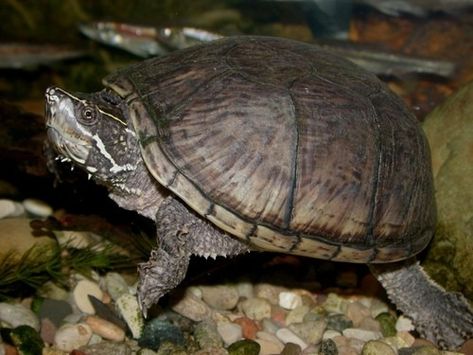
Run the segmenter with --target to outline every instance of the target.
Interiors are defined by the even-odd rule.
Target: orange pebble
[[[256,337],[256,333],[261,329],[258,323],[253,320],[249,318],[245,317],[236,318],[233,322],[241,326],[242,330],[243,337],[247,339],[255,339]]]

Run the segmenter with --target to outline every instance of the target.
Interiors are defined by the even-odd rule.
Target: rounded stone
[[[122,317],[127,324],[131,332],[134,339],[137,339],[141,336],[144,324],[143,316],[137,300],[136,296],[129,294],[122,294],[116,301],[116,306]]]
[[[331,339],[326,339],[321,342],[320,350],[319,348],[319,354],[322,355],[338,355],[338,352],[336,343]]]
[[[145,347],[154,350],[159,350],[161,343],[169,342],[178,345],[184,344],[184,338],[180,328],[166,321],[162,320],[158,318],[156,318],[145,324],[142,335],[138,341],[138,343],[141,347]]]
[[[227,348],[229,355],[259,355],[260,351],[260,345],[256,342],[251,340],[245,339],[234,342],[234,343]]]
[[[381,331],[384,337],[386,337],[395,336],[397,332],[396,331],[396,317],[395,317],[391,314],[387,312],[384,312],[379,314],[376,318],[380,325]]]
[[[125,333],[123,329],[112,323],[106,320],[96,316],[87,316],[84,321],[89,325],[93,332],[98,335],[105,339],[115,341],[123,341],[125,337]]]
[[[288,328],[281,328],[276,332],[276,336],[285,344],[289,343],[293,343],[298,345],[303,349],[304,349],[309,345]]]
[[[310,321],[302,323],[298,323],[289,325],[289,329],[293,331],[297,335],[309,344],[319,344],[321,341],[325,330],[327,326],[327,322],[324,320],[320,320],[318,321]]]
[[[119,273],[113,272],[109,272],[105,275],[104,280],[105,284],[105,288],[112,299],[116,301],[119,297],[125,294],[129,293],[129,287],[127,283],[123,277]]]
[[[20,304],[11,304],[2,302],[4,303],[0,303],[0,321],[7,324],[10,328],[15,328],[22,325],[26,325],[31,327],[37,331],[39,331],[40,327],[40,323],[38,317],[34,313],[34,312]]]
[[[241,339],[243,335],[241,326],[237,324],[228,322],[218,322],[217,325],[217,330],[223,341],[227,346]]]
[[[195,325],[193,334],[195,338],[201,349],[212,348],[216,348],[221,347],[223,343],[222,339],[219,334],[215,322],[208,320],[200,322]]]
[[[103,292],[102,291],[97,283],[89,280],[80,280],[74,288],[72,293],[74,301],[78,308],[83,312],[89,314],[95,314],[95,310],[92,304],[89,299],[89,295],[101,300],[103,296]]]
[[[242,309],[246,316],[252,319],[259,320],[266,318],[271,318],[271,304],[267,300],[263,298],[255,297],[256,298],[247,299],[240,303]]]
[[[76,324],[66,324],[60,327],[57,331],[55,335],[54,341],[54,345],[60,350],[69,352],[87,344],[92,336],[92,331],[89,325],[82,323]]]
[[[200,299],[195,296],[192,292],[186,292],[184,296],[172,305],[172,310],[181,315],[190,319],[194,321],[202,321],[211,317],[212,311],[208,305]]]
[[[201,286],[202,294],[202,298],[210,307],[221,310],[231,310],[236,306],[239,299],[239,294],[237,288],[233,286],[229,285],[218,285],[216,286]]]
[[[24,212],[25,210],[22,204],[19,203],[11,200],[5,199],[0,199],[0,219],[8,217],[16,217],[20,216],[25,213]]]
[[[279,293],[278,300],[279,300],[278,304],[283,308],[289,310],[293,310],[298,307],[302,306],[302,298],[299,294],[292,292],[288,291],[284,291]]]
[[[343,331],[343,335],[348,338],[352,338],[359,339],[364,341],[377,340],[381,338],[382,338],[382,334],[379,332],[372,331],[368,330],[353,328],[348,328],[344,330]]]
[[[53,209],[46,202],[36,199],[30,198],[23,200],[23,205],[26,211],[32,215],[35,216],[44,218],[49,216],[53,214]]]
[[[369,341],[364,344],[364,345],[362,349],[361,355],[396,355],[396,353],[392,347],[380,341]]]

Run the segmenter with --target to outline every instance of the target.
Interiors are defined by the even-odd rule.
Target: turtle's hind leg
[[[411,259],[406,261],[389,264],[370,265],[370,269],[386,290],[391,301],[407,316],[412,319],[419,333],[427,339],[437,344],[442,348],[457,349],[466,340],[473,337],[473,311],[469,303],[461,294],[448,292],[431,279],[415,259]]]
[[[240,254],[249,251],[248,246],[243,242],[229,236],[215,227],[210,223],[194,214],[178,200],[172,196],[168,196],[160,205],[156,216],[157,234],[157,248],[153,249],[149,260],[138,265],[140,280],[138,288],[138,296],[140,305],[145,316],[148,308],[155,303],[165,294],[177,286],[185,276],[191,255],[210,256],[228,256]]]

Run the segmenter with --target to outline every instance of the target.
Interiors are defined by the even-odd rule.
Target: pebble
[[[222,347],[223,343],[222,339],[219,334],[215,322],[208,320],[206,320],[195,324],[193,334],[197,342],[202,349],[211,348],[217,348]]]
[[[381,332],[381,327],[379,322],[370,316],[363,318],[361,322],[358,325],[358,327],[362,329],[374,331]]]
[[[42,320],[41,318],[40,329],[40,335],[43,341],[48,344],[52,344],[54,343],[54,339],[57,329],[56,325],[50,320],[47,318],[43,318]]]
[[[328,339],[332,339],[338,336],[340,336],[342,335],[341,332],[335,331],[337,330],[327,329],[323,334],[322,340]]]
[[[246,316],[252,319],[259,320],[266,318],[271,318],[271,305],[266,299],[258,297],[249,299],[245,300],[240,304],[242,309]]]
[[[38,315],[40,319],[46,318],[53,322],[57,326],[61,325],[65,317],[72,313],[72,309],[71,305],[67,302],[62,300],[58,300],[46,298],[42,301],[38,311]]]
[[[181,315],[190,319],[194,321],[202,321],[211,317],[212,313],[211,309],[207,304],[190,292],[186,292],[185,295],[172,305],[172,310]]]
[[[211,307],[220,310],[230,310],[236,307],[239,298],[239,294],[236,287],[231,285],[218,285],[216,286],[201,286],[202,296],[203,301],[207,303]]]
[[[346,314],[347,317],[352,321],[354,326],[358,327],[364,318],[372,316],[371,315],[370,309],[359,302],[352,302],[347,305]]]
[[[79,349],[83,354],[90,355],[131,355],[132,351],[130,347],[125,343],[120,343],[108,341],[104,341],[99,343],[80,347]]]
[[[300,323],[304,321],[305,314],[306,315],[309,311],[309,306],[305,305],[301,305],[291,310],[287,315],[285,320],[285,324],[288,325],[295,323]]]
[[[316,344],[320,343],[324,334],[327,324],[326,320],[320,320],[318,321],[310,321],[302,323],[298,323],[289,325],[289,329],[302,339],[309,344]]]
[[[89,280],[80,280],[75,287],[73,291],[73,298],[75,303],[79,309],[81,311],[88,314],[95,314],[95,309],[90,301],[88,296],[90,295],[100,300],[104,296],[102,291],[97,283]]]
[[[42,350],[44,347],[44,343],[37,331],[31,327],[27,325],[22,325],[8,331],[8,335],[11,340],[20,354],[25,355],[30,355],[41,354]],[[4,329],[2,333],[2,337],[6,329]]]
[[[353,322],[349,319],[343,314],[332,314],[326,318],[327,320],[327,328],[335,330],[341,332],[345,329],[354,327],[353,326]]]
[[[108,293],[115,302],[121,295],[129,293],[129,287],[127,283],[123,277],[119,273],[113,272],[108,272],[104,278],[104,282],[105,288]]]
[[[281,340],[284,344],[290,343],[294,343],[298,345],[303,349],[304,349],[309,345],[289,329],[287,328],[280,328],[276,333],[277,338]]]
[[[92,336],[92,331],[89,325],[84,323],[80,323],[76,324],[66,324],[60,327],[57,331],[54,340],[54,344],[59,350],[71,352],[74,349],[79,348],[87,344]]]
[[[159,350],[161,343],[169,342],[178,345],[184,344],[184,338],[181,329],[173,324],[161,319],[156,318],[145,324],[142,335],[138,341],[138,343],[141,347],[145,347],[154,350]]]
[[[347,309],[348,303],[348,301],[334,293],[329,293],[325,301],[322,305],[325,310],[331,313],[345,314]]]
[[[387,305],[383,302],[375,298],[371,299],[371,304],[369,308],[370,308],[371,315],[374,319],[375,318],[380,314],[389,312],[389,309]]]
[[[263,330],[268,332],[270,333],[274,333],[281,327],[276,324],[270,319],[266,318],[264,318],[260,323],[262,327]]]
[[[321,342],[321,345],[319,349],[319,354],[322,355],[338,355],[338,351],[336,343],[331,339],[326,339]]]
[[[469,339],[471,340],[467,340],[461,347],[459,351],[467,355],[473,355],[473,339]]]
[[[379,314],[376,318],[380,325],[380,329],[384,337],[396,336],[396,319],[393,315],[388,312],[384,312]]]
[[[381,338],[382,338],[382,334],[379,332],[355,328],[348,328],[344,330],[343,330],[342,334],[346,337],[348,338],[352,338],[359,339],[364,341],[377,340]]]
[[[68,291],[51,281],[49,281],[45,283],[38,289],[37,294],[38,296],[51,299],[57,300],[61,300],[65,301],[69,299],[69,295]]]
[[[266,283],[260,283],[254,286],[254,293],[256,298],[261,298],[266,300],[272,304],[277,304],[279,300],[279,294],[282,292],[286,291],[286,289],[282,287],[273,285]]]
[[[259,355],[260,351],[260,345],[256,342],[251,340],[246,339],[237,341],[230,345],[227,349],[229,355]]]
[[[218,347],[214,347],[216,348],[210,348],[202,349],[192,353],[192,355],[228,355],[228,351],[224,348]]]
[[[293,292],[288,291],[284,291],[279,293],[278,300],[278,304],[283,308],[289,310],[293,310],[298,307],[302,306],[302,298],[300,295]]]
[[[17,217],[23,215],[25,210],[22,204],[19,203],[11,200],[5,199],[0,199],[0,219],[10,217]]]
[[[286,343],[280,355],[300,355],[302,354],[302,350],[300,346],[296,344],[292,343]]]
[[[247,281],[242,281],[236,284],[236,288],[238,292],[240,298],[244,298],[246,299],[253,298],[254,296],[254,288],[252,283]]]
[[[127,324],[131,332],[134,339],[137,339],[141,336],[144,325],[144,319],[137,300],[136,297],[130,294],[122,294],[116,301],[116,306],[122,317]]]
[[[241,326],[242,330],[242,336],[247,339],[255,339],[256,335],[256,334],[260,329],[259,325],[253,320],[249,318],[245,317],[240,317],[235,319],[234,318],[233,322]]]
[[[9,327],[13,328],[17,327],[21,325],[27,325],[31,327],[37,331],[39,331],[40,327],[40,323],[37,317],[34,312],[20,304],[11,304],[3,302],[0,305],[0,321],[7,324]]]
[[[119,342],[120,341],[124,340],[125,336],[124,330],[120,328],[116,325],[103,319],[99,317],[90,315],[86,317],[84,321],[88,324],[94,333],[100,336],[105,339]]]
[[[280,353],[283,349],[284,345],[281,343],[277,343],[264,339],[260,339],[258,338],[254,340],[260,345],[260,351],[259,355],[269,355],[280,354]]]
[[[395,326],[395,328],[398,332],[405,331],[411,331],[415,329],[415,328],[411,320],[411,319],[408,318],[402,315],[397,319]]]
[[[391,346],[381,341],[373,340],[374,341],[369,341],[365,343],[362,349],[361,354],[362,355],[396,355],[396,353]]]
[[[399,350],[398,353],[400,355],[442,355],[441,351],[436,348],[436,347],[428,345],[424,345],[426,346],[421,346],[410,348],[404,348]]]
[[[48,204],[43,201],[36,199],[30,198],[23,200],[23,206],[27,212],[34,216],[44,218],[49,216],[53,214],[53,209]]]
[[[223,341],[226,346],[227,346],[241,339],[242,339],[243,335],[242,329],[240,325],[234,323],[226,322],[220,322],[218,323],[217,324],[217,330]]]

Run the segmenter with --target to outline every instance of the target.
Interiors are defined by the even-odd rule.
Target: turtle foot
[[[440,348],[453,350],[458,348],[467,340],[473,337],[473,310],[468,302],[461,294],[448,292],[432,280],[415,259],[404,262],[382,265],[370,265],[371,270],[387,291],[388,296],[398,309],[411,319],[421,335],[427,339],[437,344]]]

